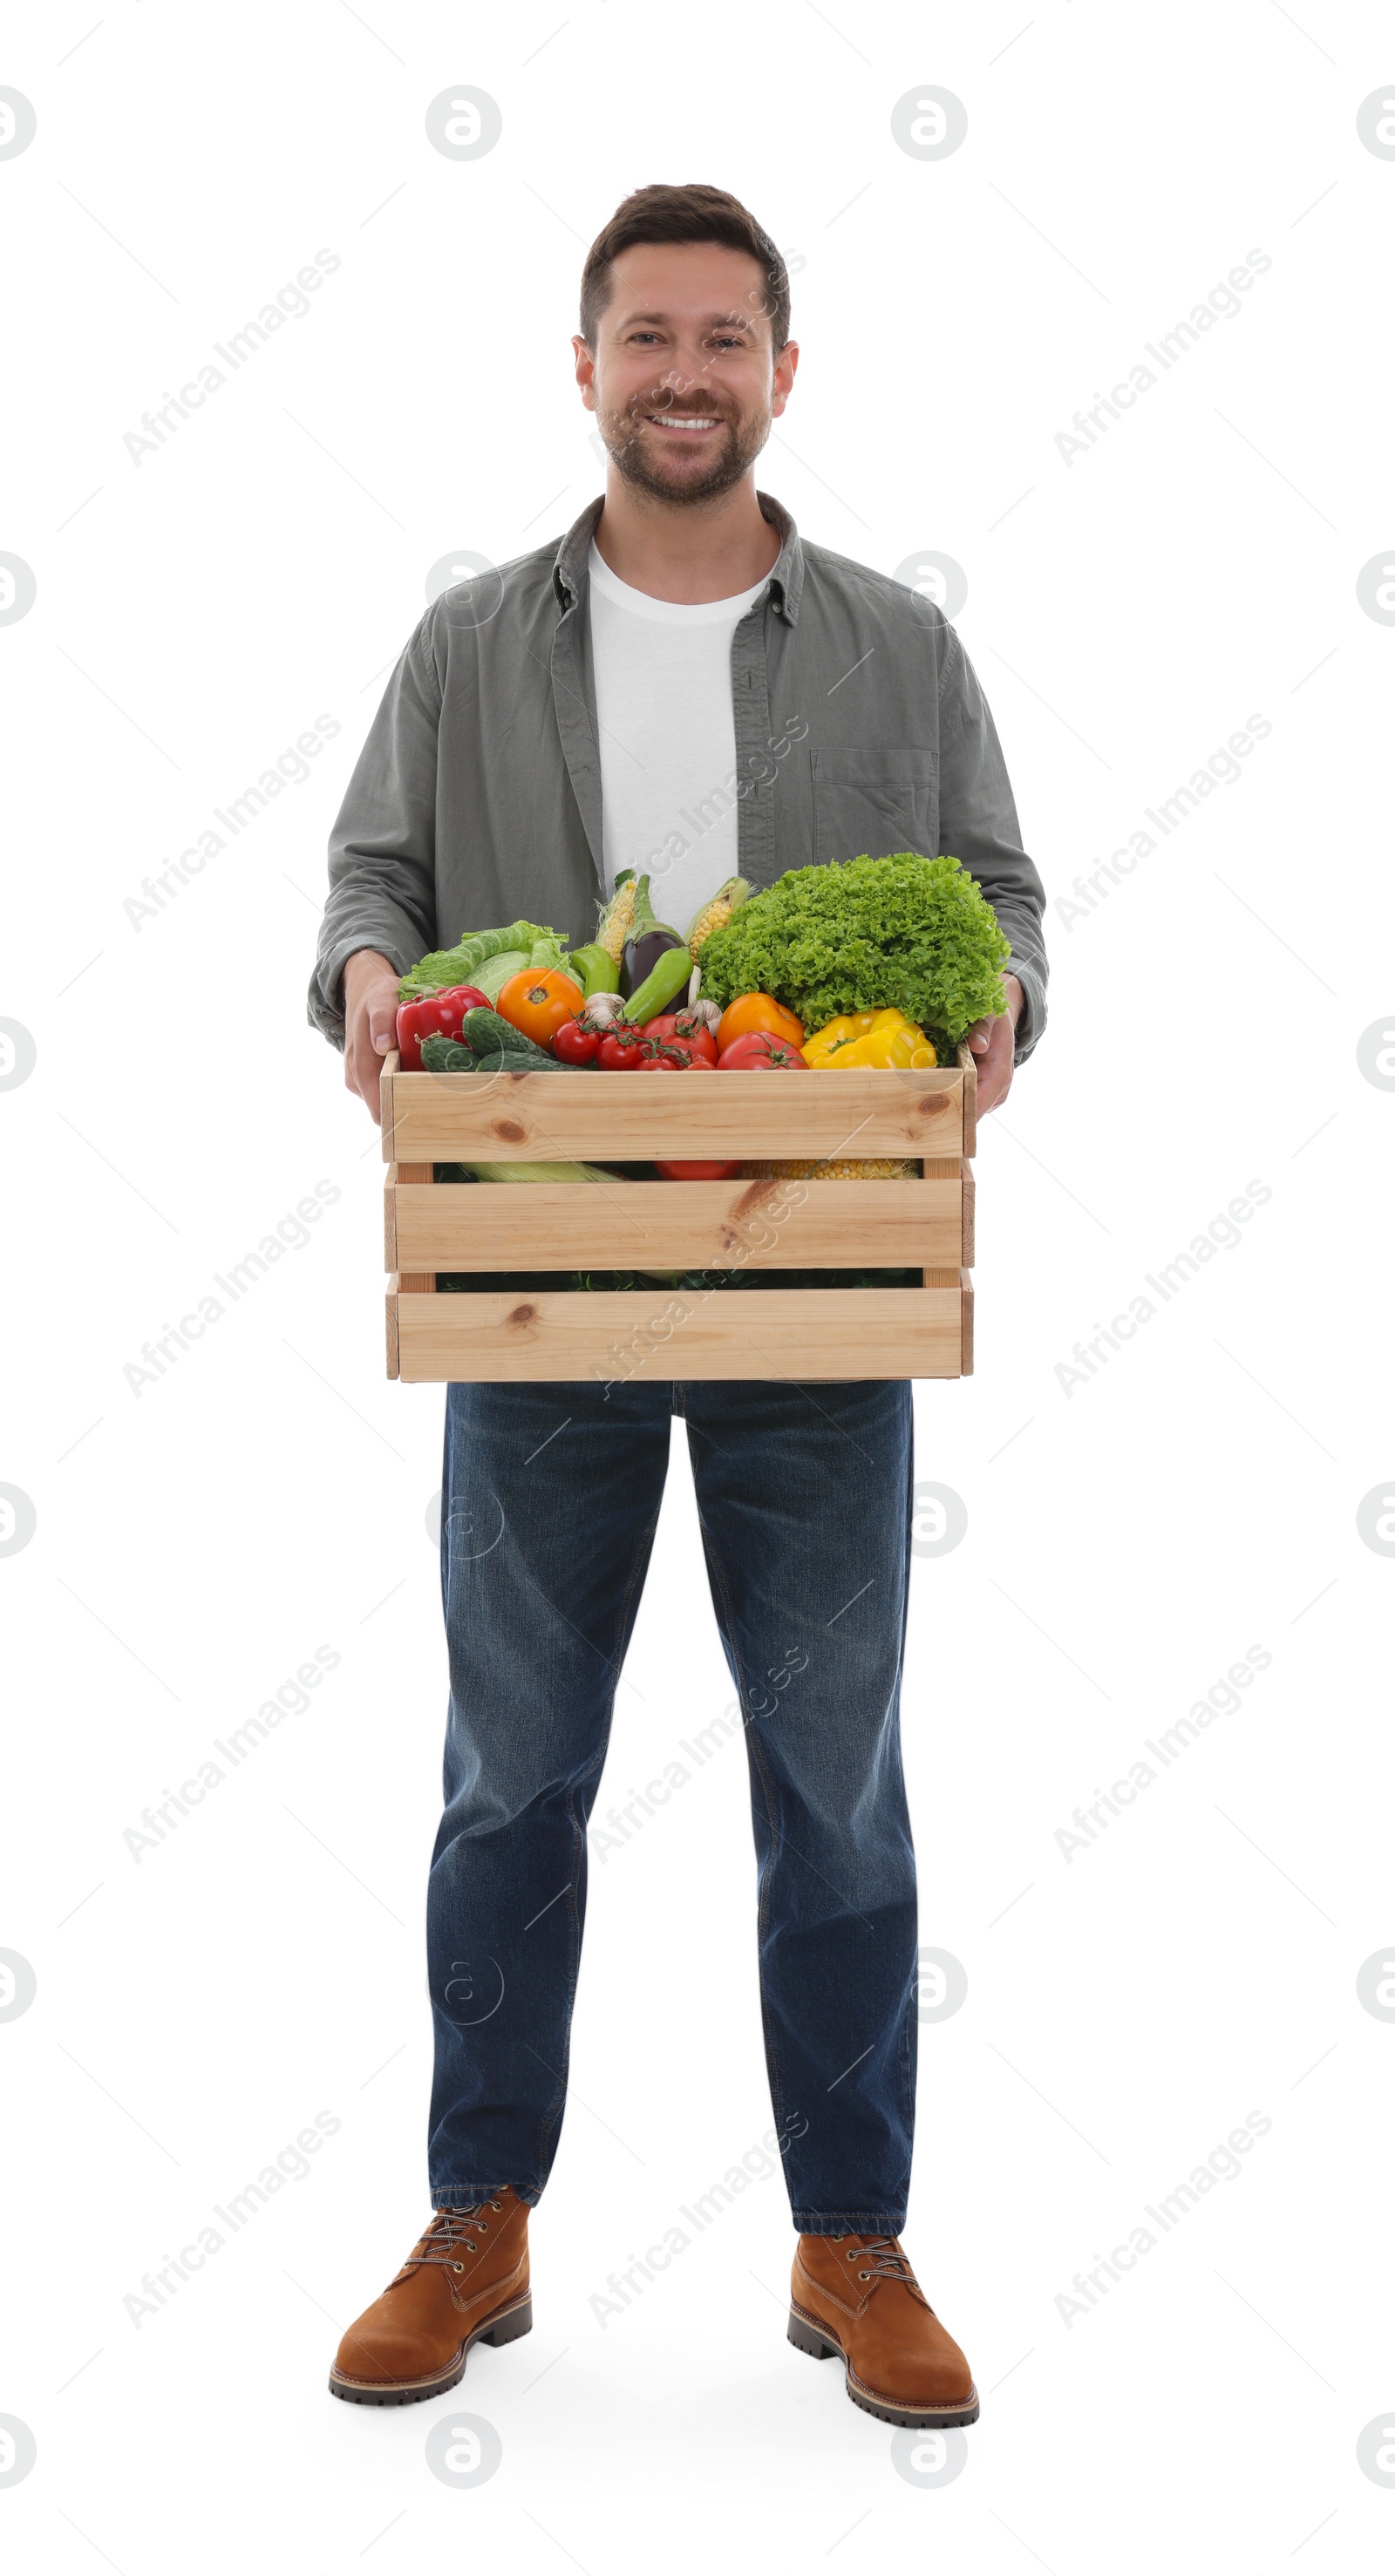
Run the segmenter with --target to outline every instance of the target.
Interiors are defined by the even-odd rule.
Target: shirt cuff
[[[363,927],[341,935],[319,958],[308,989],[307,1021],[341,1051],[345,1044],[342,984],[343,971],[350,956],[368,948],[386,957],[400,977],[405,976],[422,951],[418,946],[407,947],[389,924]]]
[[[1014,1063],[1019,1066],[1033,1051],[1045,1027],[1047,1015],[1045,979],[1035,967],[1021,957],[1010,955],[1003,970],[1016,978],[1023,990],[1024,1004],[1015,1034]]]

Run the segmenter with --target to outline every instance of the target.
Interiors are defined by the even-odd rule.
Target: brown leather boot
[[[837,2237],[800,2235],[793,2264],[789,2341],[820,2360],[836,2353],[844,2357],[846,2392],[855,2404],[891,2423],[916,2427],[969,2425],[979,2416],[979,2401],[969,2364],[925,2300],[898,2240],[876,2235],[854,2234]]]
[[[461,2380],[470,2346],[482,2339],[499,2346],[530,2331],[532,2323],[526,2206],[509,2188],[485,2204],[438,2211],[388,2288],[344,2334],[328,2380],[331,2394],[354,2403],[400,2406],[443,2393]]]

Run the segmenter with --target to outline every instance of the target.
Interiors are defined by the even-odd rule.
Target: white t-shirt
[[[592,541],[589,558],[591,639],[597,703],[603,808],[603,853],[608,889],[622,868],[650,874],[654,914],[680,931],[738,865],[738,809],[730,647],[737,623],[766,591],[768,576],[740,595],[696,606],[663,601],[620,582]]]

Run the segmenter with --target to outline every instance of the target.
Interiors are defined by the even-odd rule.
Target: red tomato
[[[742,995],[729,1004],[719,1023],[717,1034],[719,1055],[740,1036],[757,1032],[769,1032],[796,1046],[803,1046],[805,1031],[798,1017],[767,994],[757,992]]]
[[[621,1023],[611,1032],[600,1039],[596,1060],[598,1068],[604,1070],[636,1070],[647,1063],[649,1052],[641,1030],[633,1025]]]
[[[560,1062],[572,1067],[589,1067],[595,1062],[600,1042],[600,1033],[584,1027],[578,1019],[573,1018],[562,1022],[553,1034],[552,1051]]]
[[[718,1057],[718,1069],[809,1069],[802,1054],[796,1046],[766,1030],[747,1032],[735,1038]]]
[[[685,1161],[659,1160],[654,1167],[663,1178],[674,1181],[719,1180],[734,1176],[740,1170],[738,1161]]]
[[[674,1037],[664,1040],[657,1051],[654,1069],[713,1069],[714,1059],[698,1048],[692,1038]]]
[[[715,1064],[718,1052],[715,1036],[707,1026],[684,1009],[662,1015],[644,1024],[645,1035],[663,1043],[683,1042],[696,1054]]]

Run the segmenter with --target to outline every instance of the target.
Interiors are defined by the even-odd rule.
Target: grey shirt
[[[587,555],[603,503],[597,498],[562,539],[447,590],[428,608],[391,675],[329,841],[329,892],[309,994],[310,1023],[343,1046],[342,971],[351,953],[373,948],[404,973],[426,951],[454,944],[464,933],[525,918],[588,941],[605,891],[596,701],[591,663]],[[899,582],[801,538],[784,507],[762,493],[759,506],[782,540],[765,594],[736,626],[731,655],[740,872],[759,890],[791,867],[902,850],[955,854],[984,888],[1012,945],[1010,965],[1027,998],[1016,1041],[1020,1062],[1045,1026],[1044,889],[1022,839],[997,732],[974,670],[943,612]]]

